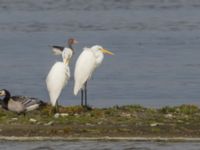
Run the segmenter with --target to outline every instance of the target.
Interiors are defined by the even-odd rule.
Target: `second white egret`
[[[102,62],[104,57],[104,53],[106,54],[113,55],[113,53],[108,50],[104,49],[102,46],[98,45],[95,45],[90,48],[84,48],[83,51],[78,58],[76,62],[74,76],[75,81],[74,90],[74,95],[77,95],[80,89],[81,91],[81,105],[83,106],[87,106],[87,82],[90,78],[95,70]],[[85,100],[85,102],[83,102],[83,97]]]
[[[57,111],[58,102],[57,102],[60,95],[63,89],[66,85],[67,84],[70,77],[70,72],[69,63],[72,56],[72,53],[68,50],[70,49],[66,48],[62,51],[62,54],[63,62],[56,62],[52,67],[47,76],[46,81],[47,89],[49,93],[50,101],[53,107],[55,107],[56,111]]]

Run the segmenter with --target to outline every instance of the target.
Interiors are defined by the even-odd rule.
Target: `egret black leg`
[[[56,103],[56,104],[52,109],[52,111],[54,114],[59,112],[58,104],[58,100]]]
[[[19,115],[23,114],[24,118],[26,115],[25,111],[17,114],[18,115]]]
[[[54,106],[51,111],[53,114],[57,113],[57,106]]]
[[[84,92],[82,88],[81,90],[81,106],[83,106],[83,96]]]
[[[56,108],[55,106],[56,110],[56,113],[60,112],[59,111],[58,101],[56,101]]]
[[[85,105],[87,108],[87,80],[85,83],[85,89],[84,87],[85,91]]]

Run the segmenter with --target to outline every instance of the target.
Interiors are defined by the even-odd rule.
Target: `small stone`
[[[69,114],[67,113],[56,113],[54,116],[54,118],[65,117],[69,116]]]
[[[32,123],[36,123],[38,121],[36,119],[32,118],[31,118],[28,120]]]
[[[94,126],[94,125],[90,123],[86,123],[86,126]]]
[[[70,115],[67,113],[61,113],[60,116],[62,117],[66,117]]]
[[[183,123],[185,121],[181,120],[177,120],[178,123]]]
[[[159,124],[155,123],[151,123],[150,126],[153,127],[157,126]]]
[[[73,115],[77,117],[80,115],[76,113]]]
[[[101,121],[96,124],[100,125],[104,122]]]
[[[167,114],[166,113],[165,118],[172,119],[173,117],[173,115],[171,114]]]
[[[17,118],[11,118],[12,121],[17,121],[19,119]]]
[[[54,118],[59,118],[60,114],[58,113],[57,112],[54,116]]]
[[[150,126],[153,127],[160,126],[161,125],[165,125],[162,123],[151,123]]]
[[[125,117],[130,118],[131,116],[131,114],[129,113],[124,113],[124,111],[121,115],[121,117]]]
[[[44,124],[45,126],[49,126],[53,125],[54,121],[50,121],[50,122]]]
[[[42,123],[41,122],[37,122],[37,125],[41,125]]]

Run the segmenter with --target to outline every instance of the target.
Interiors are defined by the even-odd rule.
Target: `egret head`
[[[99,51],[105,54],[114,55],[111,51],[108,50],[103,48],[103,47],[99,45],[95,45],[90,48],[97,52],[99,52]]]

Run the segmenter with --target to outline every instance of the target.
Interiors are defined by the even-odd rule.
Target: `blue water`
[[[80,42],[75,47],[75,54],[71,67],[72,77],[76,59],[81,52],[83,47],[99,44],[115,53],[115,56],[106,56],[102,65],[98,68],[88,86],[89,93],[88,94],[89,104],[95,107],[100,107],[129,104],[139,104],[151,107],[160,107],[166,105],[177,105],[185,103],[194,104],[200,104],[200,78],[200,48],[200,1],[192,0],[151,0],[128,0],[122,1],[116,0],[102,1],[76,0],[78,1],[64,0],[59,1],[47,0],[38,1],[24,0],[16,0],[18,1],[7,0],[0,3],[0,74],[0,88],[5,88],[11,91],[13,95],[22,95],[33,96],[48,101],[48,94],[46,90],[45,79],[48,72],[55,61],[61,60],[60,57],[53,56],[49,45],[65,45],[66,40],[70,37],[74,37]],[[65,105],[76,105],[80,104],[80,95],[76,97],[72,95],[73,83],[73,76],[63,92],[58,103]]]
[[[156,142],[139,142],[123,141],[113,142],[93,141],[77,141],[73,142],[55,141],[51,141],[31,142],[27,142],[1,141],[0,144],[0,149],[7,150],[59,150],[95,150],[145,150],[194,150],[199,150],[200,144],[198,143],[189,143],[185,142],[185,143],[178,142],[174,143]]]
[[[72,77],[75,62],[83,47],[99,44],[115,53],[115,56],[105,56],[102,66],[98,68],[88,86],[89,90],[88,96],[89,104],[95,107],[107,107],[115,105],[135,104],[139,104],[150,107],[160,107],[166,105],[177,105],[185,103],[190,104],[200,104],[200,40],[200,1],[196,0],[103,0],[61,0],[57,1],[53,0],[43,0],[39,1],[25,0],[2,0],[0,6],[0,88],[5,88],[11,91],[11,95],[22,95],[33,96],[48,101],[48,95],[45,84],[45,79],[48,72],[55,61],[61,60],[60,57],[53,56],[49,45],[64,45],[66,41],[69,37],[74,37],[80,42],[75,47],[75,54],[71,66]],[[0,141],[0,149],[9,150],[52,150],[56,149],[85,150],[93,149],[102,150],[108,150],[112,149],[121,150],[188,150],[198,150],[200,146],[199,143],[165,143],[143,142],[126,142],[124,141],[112,142],[79,141],[75,142],[50,141],[36,142],[16,142]],[[59,99],[59,103],[65,105],[76,105],[80,104],[80,95],[76,97],[72,95],[73,83],[73,78],[72,78]]]

